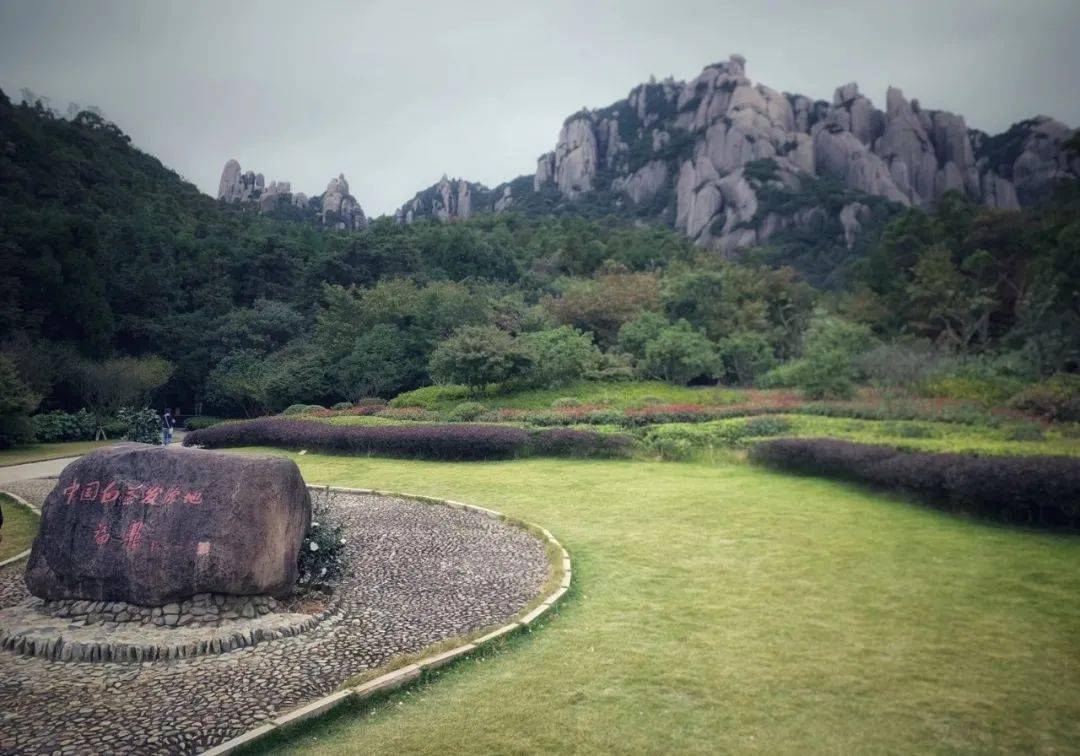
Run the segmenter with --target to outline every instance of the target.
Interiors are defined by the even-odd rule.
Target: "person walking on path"
[[[170,410],[167,407],[162,418],[162,443],[163,447],[167,447],[172,442],[173,428],[175,424]]]

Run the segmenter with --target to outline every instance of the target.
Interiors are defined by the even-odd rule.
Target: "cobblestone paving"
[[[437,641],[503,623],[538,593],[549,575],[544,544],[520,529],[477,513],[386,497],[338,494],[333,502],[346,526],[350,570],[338,590],[343,611],[305,634],[215,656],[180,661],[133,664],[57,662],[0,652],[0,753],[194,753],[229,739],[262,722],[336,689],[347,677],[384,664],[394,655],[415,652]],[[0,607],[24,600],[23,562],[0,569]]]

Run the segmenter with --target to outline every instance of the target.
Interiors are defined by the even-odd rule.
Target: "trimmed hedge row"
[[[1050,456],[1012,457],[901,452],[890,447],[827,439],[778,439],[759,443],[750,450],[751,461],[774,468],[804,473],[849,479],[889,489],[914,493],[933,505],[1008,522],[1034,524],[1055,527],[1080,527],[1080,459]]]
[[[355,454],[365,454],[443,460],[473,460],[500,459],[531,454],[587,457],[616,456],[628,453],[634,442],[628,437],[565,429],[531,432],[515,427],[484,424],[380,426],[342,426],[313,421],[276,418],[265,418],[248,421],[229,423],[189,433],[183,445],[216,448],[243,446],[276,446]]]

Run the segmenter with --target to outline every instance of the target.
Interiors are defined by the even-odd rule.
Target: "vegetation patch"
[[[902,452],[890,447],[855,443],[830,439],[778,439],[757,444],[749,454],[753,461],[776,469],[859,481],[886,489],[915,493],[930,503],[962,512],[1007,522],[1074,528],[1080,525],[1080,460],[1058,457],[981,457],[952,454],[927,454]]]

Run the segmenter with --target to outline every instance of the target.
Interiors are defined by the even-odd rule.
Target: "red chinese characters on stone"
[[[129,505],[137,502],[141,493],[146,486],[143,484],[136,484],[134,485],[128,485],[121,501],[121,505]]]
[[[109,504],[114,502],[118,499],[120,492],[117,482],[113,479],[105,488],[101,493],[101,497],[100,500],[102,504]]]
[[[76,497],[80,489],[80,485],[78,480],[74,480],[68,487],[63,490],[64,496],[65,494],[67,504],[72,504]]]
[[[100,482],[95,480],[83,486],[80,498],[84,501],[92,501],[97,497],[100,487]]]
[[[100,521],[95,529],[94,540],[98,546],[102,546],[110,540],[110,535],[107,523],[104,521]]]
[[[181,493],[181,489],[178,487],[171,487],[165,494],[162,504],[164,506],[168,506],[179,500]]]
[[[183,498],[184,502],[190,505],[201,505],[203,501],[202,491],[189,491],[185,493]]]
[[[142,521],[136,521],[131,523],[123,538],[123,546],[128,551],[135,551],[141,546],[142,542],[144,525]]]
[[[157,485],[153,485],[147,489],[145,496],[143,498],[142,503],[152,505],[156,505],[158,499],[164,491],[164,487]]]

